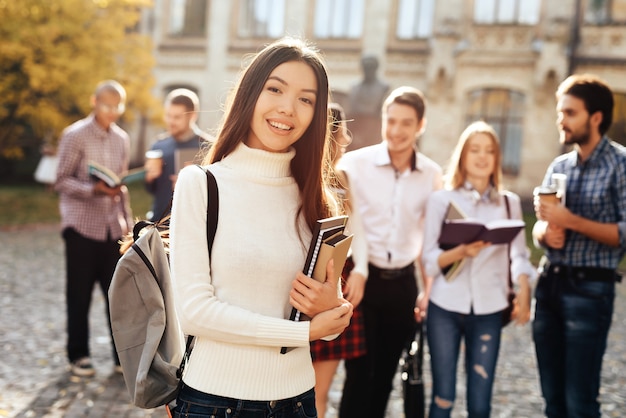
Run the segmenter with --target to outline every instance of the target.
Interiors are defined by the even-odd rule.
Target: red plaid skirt
[[[365,335],[363,315],[359,305],[353,312],[350,324],[339,337],[331,341],[318,340],[310,342],[312,361],[336,360],[356,358],[362,356],[366,353]],[[354,265],[350,257],[346,262],[342,274],[342,279],[346,280]]]

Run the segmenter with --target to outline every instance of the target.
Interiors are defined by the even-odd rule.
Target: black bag
[[[502,327],[506,327],[512,320],[511,316],[514,309],[514,301],[516,297],[516,294],[513,286],[511,274],[510,243],[507,247],[507,252],[509,256],[508,271],[508,296],[507,294],[508,305],[502,313]],[[506,207],[507,214],[507,218],[510,219],[511,218],[510,211],[510,206],[508,198],[506,194],[503,196]]]
[[[425,414],[425,400],[423,376],[423,356],[424,334],[422,322],[416,325],[416,330],[414,338],[404,352],[400,361],[401,367],[401,374],[403,393],[405,418],[424,418]]]
[[[507,297],[508,299],[508,305],[502,313],[502,327],[506,327],[512,320],[511,316],[514,308],[514,302],[516,295],[513,289],[512,283],[509,280],[509,293]]]

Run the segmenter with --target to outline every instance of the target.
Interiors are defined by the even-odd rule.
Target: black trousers
[[[367,352],[365,356],[345,361],[346,377],[344,385],[339,414],[340,418],[384,418],[393,380],[402,351],[408,340],[413,337],[415,326],[414,309],[418,290],[413,268],[404,270],[402,275],[392,278],[371,268],[362,303],[363,310]]]
[[[113,341],[112,337],[108,304],[108,291],[117,262],[120,257],[118,239],[109,239],[105,241],[97,241],[84,237],[72,228],[66,228],[62,234],[65,242],[66,258],[66,271],[67,275],[66,286],[67,327],[68,334],[67,345],[68,361],[72,362],[82,357],[90,357],[89,342],[89,313],[94,284],[98,283],[106,302],[106,313],[109,324],[109,332]],[[119,364],[119,360],[113,343],[113,357],[115,364]]]

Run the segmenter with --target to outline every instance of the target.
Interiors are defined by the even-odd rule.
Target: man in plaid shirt
[[[79,376],[93,376],[95,372],[90,360],[89,343],[89,311],[93,286],[98,283],[108,305],[108,290],[119,255],[119,240],[132,226],[132,216],[130,212],[128,194],[125,186],[108,187],[102,180],[95,181],[89,176],[88,165],[92,161],[104,166],[121,176],[129,167],[129,135],[115,123],[125,109],[126,91],[117,81],[107,80],[100,83],[91,98],[92,114],[67,127],[62,134],[58,154],[59,162],[55,187],[60,195],[60,210],[62,222],[62,235],[65,242],[67,282],[66,286],[67,326],[68,332],[67,349],[72,373]],[[114,345],[113,355],[117,371],[121,370]]]
[[[584,74],[569,76],[557,89],[557,122],[561,144],[573,145],[573,151],[556,158],[548,168],[544,181],[546,186],[553,182],[552,173],[565,174],[567,179],[563,203],[535,201],[535,210],[539,220],[533,230],[534,238],[546,249],[546,258],[542,263],[542,271],[536,290],[536,309],[533,330],[542,391],[546,403],[545,412],[547,417],[600,417],[599,391],[602,362],[612,317],[616,283],[620,278],[616,271],[626,249],[626,148],[610,140],[606,135],[612,121],[614,100],[610,88],[595,75]]]

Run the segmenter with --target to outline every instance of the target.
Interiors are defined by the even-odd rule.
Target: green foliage
[[[127,113],[124,117],[131,120],[134,112],[147,115],[151,109],[159,107],[157,101],[149,94],[154,82],[151,72],[154,65],[149,38],[134,31],[140,17],[140,8],[153,5],[150,0],[56,0],[52,1],[30,0],[0,0],[0,75],[0,158],[21,158],[21,149],[28,136],[55,143],[64,127],[88,114],[90,110],[89,99],[97,83],[104,79],[116,79],[124,85],[128,93]]]
[[[543,250],[535,247],[533,243],[532,234],[532,229],[536,221],[536,218],[534,212],[530,213],[523,213],[523,219],[526,225],[525,230],[527,246],[528,246],[531,252],[531,262],[535,265],[537,265],[543,254]]]

